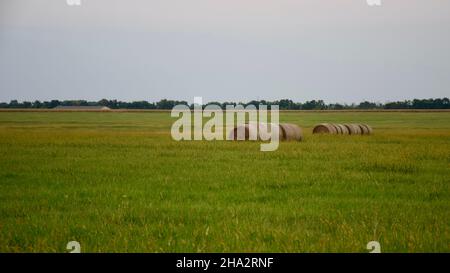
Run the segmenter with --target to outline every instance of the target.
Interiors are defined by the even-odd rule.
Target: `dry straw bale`
[[[343,133],[340,127],[336,124],[330,124],[335,127],[337,134],[342,134]]]
[[[362,131],[359,125],[357,124],[353,124],[351,125],[355,128],[356,134],[357,134],[361,135],[362,133]]]
[[[230,131],[229,136],[230,140],[269,140],[271,137],[271,132],[276,129],[277,124],[268,123],[248,123],[250,124],[241,125],[234,128]],[[300,127],[294,124],[288,124],[284,123],[279,125],[278,129],[279,133],[279,140],[293,141],[291,140],[300,141],[303,139],[303,135],[302,131]],[[270,134],[268,131],[268,127],[271,127]]]
[[[356,130],[358,135],[359,133],[361,135],[363,133],[359,125],[357,124],[352,124]]]
[[[341,124],[321,123],[323,124],[316,125],[313,129],[313,134],[321,133],[336,134],[341,134],[360,135],[362,134],[367,135],[371,134],[373,131],[371,127],[366,124]]]
[[[362,124],[358,124],[358,125],[360,128],[363,135],[367,135],[370,134],[370,133],[367,127]]]
[[[372,134],[373,132],[373,130],[369,125],[365,124],[361,124],[361,126],[367,127],[366,128],[368,132],[368,134]]]
[[[313,129],[313,134],[324,133],[333,134],[337,134],[337,128],[332,125],[328,123],[317,124]]]
[[[357,127],[355,124],[344,124],[344,126],[346,126],[348,130],[350,135],[352,135],[361,134],[361,130],[358,125]]]
[[[271,137],[273,130],[277,130],[278,129],[279,136],[279,140],[282,140],[282,133],[280,128],[279,127],[277,128],[278,125],[271,123],[254,123],[258,128],[258,139],[263,140],[267,140],[271,139]],[[270,131],[269,129],[270,126]]]
[[[257,128],[255,125],[251,124],[244,124],[246,125],[241,125],[236,127],[230,131],[230,136],[229,134],[230,139],[235,140],[257,140],[258,138],[257,132]]]
[[[249,135],[249,129],[244,125],[242,126],[238,126],[232,129],[229,134],[229,139],[236,140],[244,139],[248,139]]]
[[[281,138],[282,140],[291,141],[300,141],[304,138],[303,137],[302,129],[298,126],[294,124],[283,123],[279,125],[282,137]]]
[[[341,133],[345,135],[348,135],[349,133],[349,131],[347,127],[341,124],[336,124],[336,126],[337,126],[341,129]]]

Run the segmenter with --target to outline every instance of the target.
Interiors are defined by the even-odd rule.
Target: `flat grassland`
[[[201,141],[172,141],[169,129],[174,120],[168,112],[136,113],[104,113],[0,112],[0,252],[67,252],[66,243],[75,240],[81,242],[81,252],[367,252],[366,243],[375,240],[381,242],[381,252],[450,252],[450,112],[282,112],[280,121],[296,123],[304,129],[305,141],[281,143],[277,152],[260,152],[259,142]],[[312,125],[321,122],[361,122],[370,124],[374,129],[373,136],[345,136],[311,135]]]

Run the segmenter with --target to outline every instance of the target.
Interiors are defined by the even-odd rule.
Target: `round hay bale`
[[[343,134],[343,133],[340,127],[338,126],[336,125],[338,124],[330,124],[334,127],[335,127],[337,134]]]
[[[365,126],[368,132],[368,134],[372,134],[373,133],[373,129],[368,125],[366,124],[362,124],[360,125]]]
[[[345,135],[348,135],[349,133],[349,131],[347,127],[341,124],[336,124],[336,126],[337,126],[341,129],[341,133]]]
[[[366,135],[370,134],[368,128],[362,124],[357,124],[360,128],[361,129],[361,133],[362,135]]]
[[[230,139],[235,140],[258,140],[257,128],[257,124],[244,124],[246,125],[241,125],[236,127],[230,131],[229,135]]]
[[[357,127],[355,124],[344,124],[344,126],[346,126],[348,130],[350,135],[352,135],[361,134],[361,130],[358,125]]]
[[[276,126],[277,126],[279,126],[272,123],[259,123],[258,125],[257,123],[258,129],[258,139],[263,140],[267,140],[271,139],[272,130],[276,130],[277,129]],[[283,140],[283,135],[282,130],[278,127],[279,139],[279,140]],[[270,125],[270,132],[269,132],[268,128]]]
[[[337,133],[337,129],[333,126],[331,124],[325,123],[324,123],[316,125],[313,129],[313,134],[325,133],[328,134],[335,134]]]
[[[352,124],[355,128],[357,132],[357,134],[361,135],[362,133],[362,131],[359,125],[357,124]]]
[[[245,140],[249,138],[249,129],[247,126],[243,125],[239,126],[238,126],[232,129],[229,134],[229,138],[232,140]]]
[[[288,141],[300,141],[303,139],[303,135],[302,131],[300,127],[294,124],[291,124],[283,123],[279,125],[280,129],[281,137],[280,139]]]

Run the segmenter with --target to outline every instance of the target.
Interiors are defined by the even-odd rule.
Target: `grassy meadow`
[[[300,125],[304,129],[305,141],[281,143],[277,152],[260,152],[260,142],[204,141],[172,141],[169,129],[175,120],[166,112],[109,112],[105,113],[35,112],[0,112],[0,252],[67,252],[66,243],[75,240],[81,242],[81,252],[368,252],[365,245],[372,240],[381,242],[381,252],[450,252],[450,112],[282,112],[279,120]],[[374,136],[311,135],[312,127],[319,122],[349,123],[357,122],[370,124],[374,129]]]

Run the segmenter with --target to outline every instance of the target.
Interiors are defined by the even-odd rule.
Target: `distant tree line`
[[[226,105],[235,105],[239,104],[246,105],[255,105],[257,108],[259,104],[272,105],[279,105],[280,110],[333,110],[356,109],[364,109],[368,110],[373,109],[450,109],[450,103],[449,98],[438,98],[436,99],[420,99],[408,100],[384,103],[377,103],[365,101],[358,104],[345,104],[333,103],[327,104],[322,100],[317,100],[307,101],[303,103],[285,99],[274,101],[267,101],[263,100],[257,101],[251,101],[246,103],[226,102],[211,102],[208,104],[215,104],[221,106],[224,110]],[[164,99],[157,102],[139,101],[127,102],[103,99],[99,101],[71,100],[58,101],[60,100],[42,101],[37,100],[33,102],[26,101],[20,102],[16,100],[12,100],[8,103],[4,102],[0,102],[0,108],[19,108],[42,109],[50,109],[59,106],[106,106],[112,109],[171,109],[176,105],[182,104],[190,106],[192,109],[192,104],[190,105],[185,101],[170,100]]]

